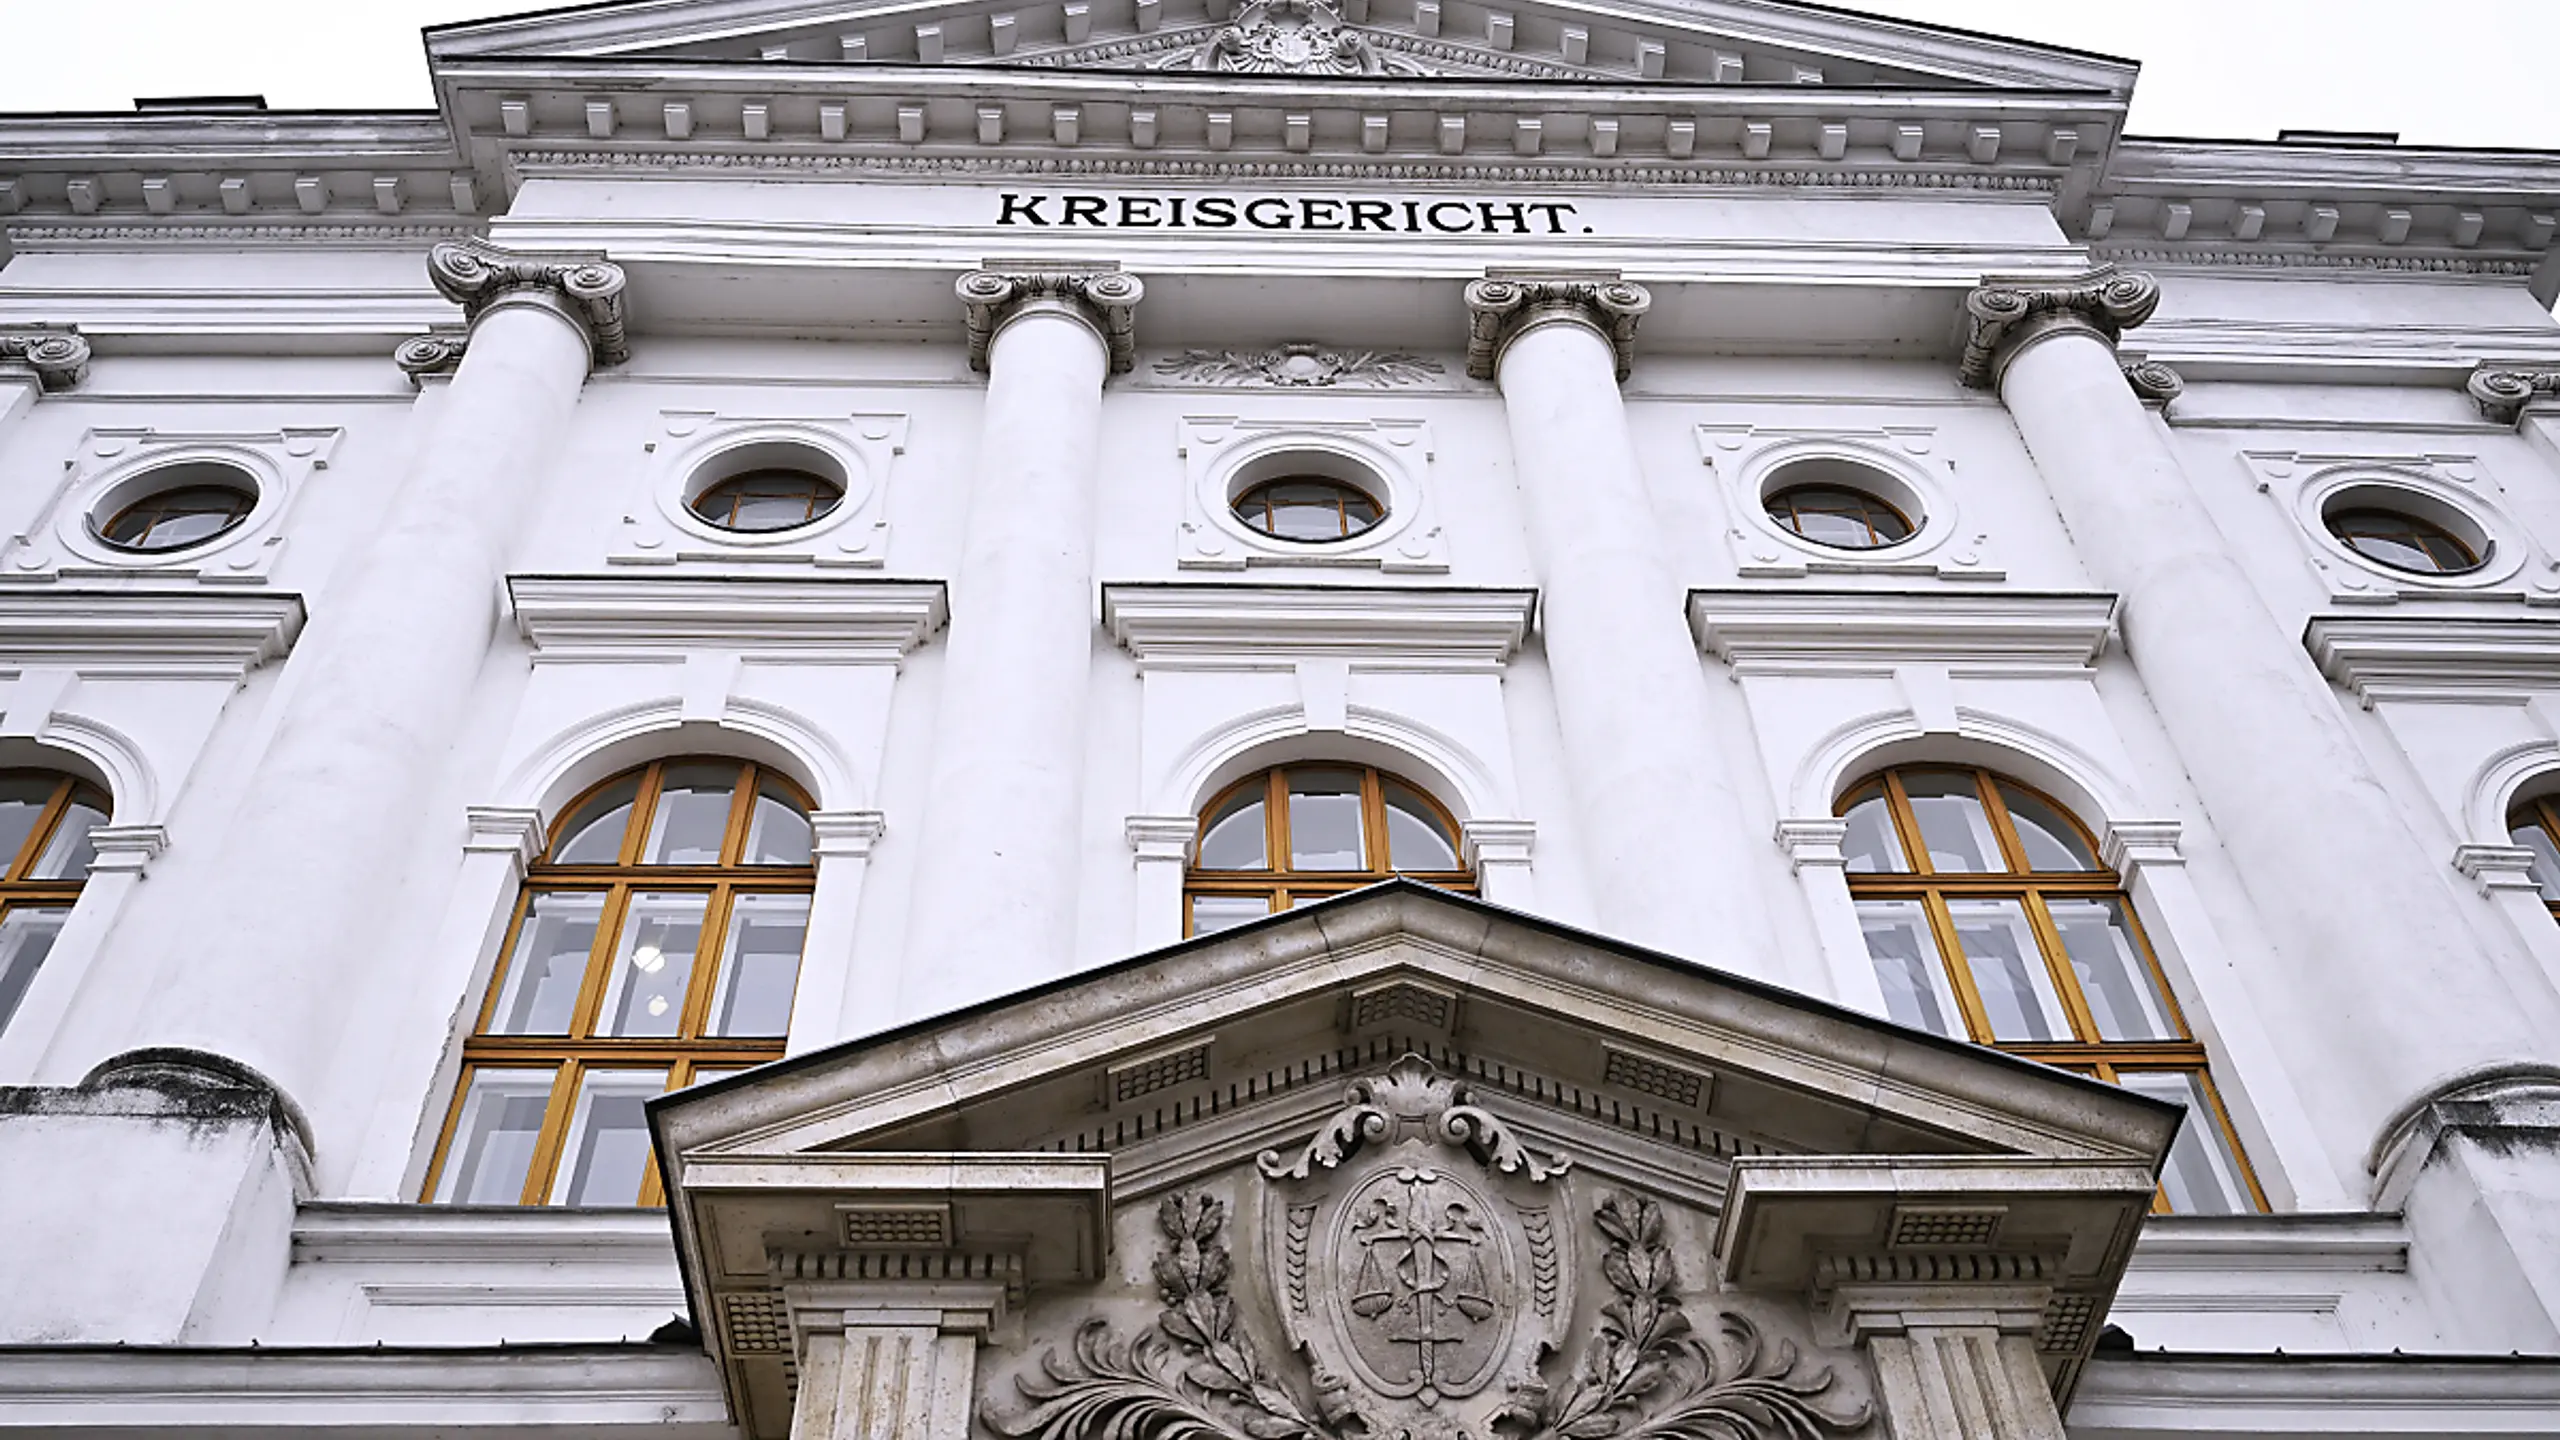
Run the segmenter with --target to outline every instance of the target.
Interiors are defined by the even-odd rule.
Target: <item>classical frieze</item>
[[[629,357],[623,297],[627,277],[621,267],[597,257],[512,252],[479,241],[437,244],[428,255],[429,278],[439,293],[463,308],[467,321],[475,322],[489,307],[507,295],[534,292],[549,296],[588,336],[595,364],[602,367],[621,363]]]
[[[2537,402],[2560,398],[2560,369],[2518,369],[2482,367],[2469,378],[2466,389],[2479,406],[2484,417],[2495,424],[2514,424],[2526,407]]]
[[[1623,281],[1485,279],[1470,283],[1465,292],[1471,321],[1466,373],[1477,379],[1494,379],[1500,348],[1526,323],[1539,315],[1569,314],[1598,330],[1613,347],[1617,379],[1624,382],[1631,370],[1634,338],[1638,324],[1650,306],[1651,296],[1643,287]]]
[[[1424,383],[1444,372],[1440,361],[1408,353],[1334,349],[1307,343],[1289,343],[1258,352],[1220,351],[1192,349],[1155,361],[1154,372],[1170,379],[1217,385],[1267,385],[1285,388],[1321,388],[1342,385],[1384,388]]]
[[[32,371],[42,389],[49,392],[70,389],[84,378],[91,353],[90,343],[72,327],[46,327],[0,329],[0,371],[19,369]]]
[[[1069,305],[1093,324],[1106,343],[1111,373],[1126,373],[1135,367],[1134,311],[1144,294],[1144,285],[1136,277],[1112,270],[1034,270],[1018,272],[975,271],[962,276],[955,287],[963,308],[971,369],[984,373],[988,368],[988,351],[997,328],[1018,306],[1043,300]]]
[[[2159,285],[2150,275],[2107,268],[2073,280],[2051,283],[1990,283],[1974,291],[1965,302],[1968,334],[1959,370],[1960,380],[1969,387],[1988,388],[1994,385],[2006,354],[2027,337],[2058,325],[2086,329],[2113,343],[2125,329],[2138,326],[2156,310],[2160,297]]]

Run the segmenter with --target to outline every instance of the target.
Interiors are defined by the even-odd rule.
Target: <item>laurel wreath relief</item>
[[[1237,1329],[1228,1251],[1220,1239],[1227,1208],[1213,1196],[1177,1193],[1161,1202],[1156,1220],[1167,1246],[1152,1269],[1164,1306],[1153,1326],[1128,1343],[1113,1338],[1107,1321],[1090,1319],[1078,1329],[1067,1356],[1045,1351],[1035,1373],[1015,1378],[1028,1406],[1016,1414],[990,1408],[986,1421],[1001,1434],[1035,1440],[1356,1440],[1371,1433],[1342,1379],[1317,1368],[1308,1376],[1314,1403],[1307,1404],[1264,1363]],[[1829,1368],[1802,1369],[1796,1345],[1782,1341],[1764,1357],[1759,1333],[1739,1315],[1721,1314],[1722,1345],[1698,1336],[1684,1311],[1658,1205],[1649,1199],[1609,1196],[1592,1217],[1607,1245],[1601,1271],[1612,1292],[1579,1368],[1559,1393],[1533,1375],[1520,1381],[1491,1424],[1507,1440],[1802,1440],[1859,1429],[1869,1421],[1868,1408],[1835,1409]]]

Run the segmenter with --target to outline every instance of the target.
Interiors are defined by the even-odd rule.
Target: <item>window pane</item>
[[[2008,811],[2031,872],[2084,872],[2099,868],[2070,820],[2040,798],[2004,783],[1996,787]]]
[[[1247,785],[1229,798],[1204,828],[1198,846],[1198,868],[1206,870],[1256,870],[1267,869],[1264,789],[1259,782]]]
[[[646,1037],[677,1035],[697,952],[707,896],[700,893],[639,893],[631,895],[616,945],[595,1033],[601,1036]]]
[[[563,826],[552,856],[553,863],[607,865],[618,863],[622,840],[639,784],[637,777],[621,780],[597,793]]]
[[[2140,952],[2119,900],[2096,898],[2046,897],[2045,902],[2102,1040],[2183,1039],[2154,980],[2152,969]]]
[[[1901,776],[1934,871],[1944,874],[1997,872],[2007,868],[1979,798],[1974,776],[1969,772],[1905,771]]]
[[[509,958],[503,990],[489,1022],[487,1033],[499,1035],[562,1035],[568,1032],[601,919],[605,897],[596,891],[535,893],[519,926],[515,948]]]
[[[2067,1016],[2053,988],[2051,976],[2019,899],[1948,899],[1947,906],[1995,1041],[2044,1041],[2072,1039]]]
[[[84,879],[96,856],[90,833],[107,821],[101,808],[83,799],[75,798],[59,822],[31,873],[37,879]]]
[[[5,1029],[69,915],[68,907],[20,907],[9,910],[0,920],[0,1029]]]
[[[755,865],[807,866],[813,860],[813,834],[810,821],[795,802],[768,784],[758,786],[743,863]]]
[[[1916,899],[1859,901],[1856,908],[1891,1020],[1948,1037],[1964,1038],[1965,1030],[1922,902]]]
[[[14,866],[18,855],[29,839],[60,783],[54,777],[28,774],[0,777],[0,867]]]
[[[483,1069],[472,1075],[435,1197],[440,1202],[513,1205],[521,1203],[556,1071],[548,1069]]]
[[[1383,782],[1387,834],[1392,868],[1398,871],[1453,871],[1461,868],[1457,847],[1428,802],[1404,785],[1391,780]]]
[[[2181,1214],[2231,1214],[2252,1212],[2255,1206],[2217,1116],[2205,1097],[2200,1076],[2192,1072],[2119,1070],[2119,1083],[2131,1091],[2184,1106],[2187,1113],[2161,1174],[2161,1188],[2172,1211]]]
[[[2547,902],[2560,902],[2560,847],[2556,847],[2550,834],[2539,824],[2527,821],[2511,829],[2511,842],[2534,852],[2531,875]]]
[[[719,863],[738,772],[734,765],[670,766],[664,773],[641,863],[673,865],[714,865]]]
[[[1196,895],[1189,898],[1193,936],[1205,935],[1261,918],[1272,912],[1268,900],[1260,896]]]
[[[1816,543],[1845,548],[1870,548],[1875,543],[1863,516],[1809,507],[1799,504],[1794,511],[1794,528],[1800,536]]]
[[[667,1075],[664,1070],[590,1071],[583,1078],[567,1130],[551,1193],[552,1204],[624,1206],[637,1204],[647,1172],[649,1145],[644,1106],[647,1100],[665,1090]]]
[[[1847,826],[1843,847],[1849,873],[1905,873],[1910,868],[1896,831],[1887,800],[1879,793],[1853,806],[1844,818]]]
[[[777,1037],[786,1035],[811,903],[809,894],[736,894],[730,907],[729,932],[706,1033],[725,1036]]]
[[[1291,868],[1302,871],[1359,871],[1367,868],[1361,809],[1361,775],[1356,771],[1308,770],[1288,773]]]

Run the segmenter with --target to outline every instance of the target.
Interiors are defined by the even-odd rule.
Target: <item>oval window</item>
[[[1375,527],[1384,516],[1384,507],[1367,491],[1346,482],[1322,475],[1301,474],[1280,477],[1255,484],[1237,496],[1232,506],[1235,516],[1252,530],[1280,539],[1311,544],[1355,537]]]
[[[2486,559],[2469,544],[2442,526],[2400,511],[2374,506],[2361,506],[2339,510],[2327,518],[2328,529],[2343,544],[2368,560],[2395,569],[2418,574],[2457,574],[2477,568]]]
[[[255,508],[258,496],[255,480],[242,469],[217,462],[188,462],[152,473],[153,488],[127,503],[94,528],[99,539],[118,548],[141,553],[163,553],[206,543],[237,527]]]
[[[811,471],[787,467],[761,467],[732,475],[702,490],[688,503],[693,515],[716,528],[743,533],[769,533],[806,525],[829,514],[845,497],[842,485]]]
[[[1899,509],[1864,491],[1838,485],[1807,484],[1787,487],[1770,494],[1764,503],[1768,516],[1781,527],[1810,542],[1835,548],[1860,550],[1887,547],[1909,538],[1914,528]]]

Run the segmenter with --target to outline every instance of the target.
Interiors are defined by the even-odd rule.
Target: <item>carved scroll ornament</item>
[[[2467,382],[2467,391],[2478,404],[2485,419],[2497,424],[2515,424],[2526,407],[2538,400],[2560,398],[2560,369],[2495,369],[2485,367],[2474,372]]]
[[[1242,73],[1335,76],[1427,73],[1420,64],[1382,55],[1363,32],[1344,22],[1338,7],[1327,0],[1252,0],[1204,44],[1180,52],[1157,65],[1161,69]]]
[[[2161,362],[2146,360],[2124,363],[2122,368],[2128,383],[2138,398],[2146,402],[2166,404],[2182,394],[2185,382],[2176,370]]]
[[[971,370],[984,374],[989,368],[989,352],[996,330],[1018,307],[1044,300],[1066,304],[1093,325],[1106,346],[1110,373],[1123,374],[1135,368],[1134,310],[1145,294],[1139,278],[1116,271],[1078,270],[1045,270],[1002,272],[980,270],[960,276],[955,288],[962,305]]]
[[[1287,388],[1316,388],[1348,383],[1382,388],[1424,382],[1442,373],[1441,362],[1412,354],[1338,350],[1307,343],[1289,343],[1256,353],[1194,349],[1154,362],[1157,373],[1174,379],[1211,384],[1265,384]]]
[[[1389,1142],[1406,1135],[1466,1148],[1491,1169],[1541,1184],[1569,1168],[1570,1160],[1553,1156],[1542,1159],[1529,1152],[1502,1121],[1476,1105],[1466,1085],[1443,1075],[1419,1056],[1406,1054],[1383,1077],[1357,1079],[1347,1088],[1345,1104],[1324,1122],[1316,1137],[1291,1160],[1269,1150],[1257,1157],[1257,1166],[1267,1178],[1305,1180],[1316,1170],[1333,1170],[1366,1143]]]
[[[1991,388],[2020,342],[2055,327],[2071,326],[2097,334],[2112,345],[2124,331],[2144,323],[2156,310],[2161,296],[2157,282],[2147,274],[2117,271],[2110,267],[2077,279],[2053,283],[1991,282],[1972,292],[1966,301],[1967,339],[1959,370],[1960,381],[1971,388]]]
[[[1635,329],[1650,305],[1650,293],[1641,286],[1622,281],[1487,279],[1469,283],[1464,294],[1471,318],[1466,372],[1476,379],[1494,379],[1501,348],[1535,318],[1563,313],[1597,330],[1612,345],[1616,378],[1622,383],[1631,372]]]
[[[91,353],[90,343],[73,328],[36,328],[0,330],[0,367],[23,368],[33,371],[43,392],[57,392],[71,388],[83,380]]]
[[[429,278],[441,295],[462,307],[467,321],[473,321],[504,296],[531,291],[545,293],[557,302],[562,313],[586,333],[595,366],[611,366],[629,359],[624,302],[626,275],[621,267],[597,257],[512,252],[477,240],[439,243],[429,251]]]

